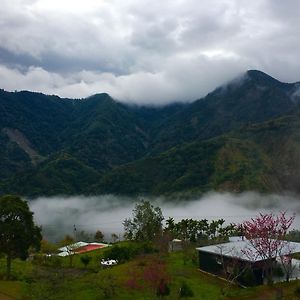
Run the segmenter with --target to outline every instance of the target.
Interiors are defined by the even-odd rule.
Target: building
[[[110,245],[108,244],[92,242],[94,243],[81,242],[82,241],[79,242],[59,248],[58,251],[59,251],[58,256],[67,256],[75,254],[83,253],[91,251],[102,248],[108,247]]]
[[[231,238],[229,242],[196,248],[199,255],[199,269],[226,278],[232,278],[239,273],[241,275],[237,276],[237,281],[242,284],[247,286],[264,284],[266,280],[266,258],[264,255],[260,255],[259,251],[253,247],[249,240],[244,239],[241,237],[234,237],[236,238]],[[300,253],[300,243],[281,241],[282,245],[279,252],[274,250],[274,255],[271,256],[275,267],[277,263],[278,255],[291,258],[292,254]],[[292,259],[289,260],[292,264]],[[271,240],[275,242],[277,240]]]
[[[169,242],[169,252],[181,251],[183,249],[183,245],[182,240],[178,239],[173,239],[173,240]]]

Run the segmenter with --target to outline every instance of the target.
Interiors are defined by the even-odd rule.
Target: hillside
[[[217,89],[205,97],[190,104],[175,104],[163,107],[147,107],[129,106],[116,101],[106,94],[98,94],[85,99],[67,99],[24,91],[11,93],[0,90],[0,97],[0,193],[19,193],[23,195],[86,194],[108,193],[131,194],[143,193],[150,194],[186,194],[201,193],[210,189],[227,190],[239,192],[244,190],[275,191],[289,190],[299,192],[297,184],[300,163],[299,150],[299,112],[297,91],[299,83],[282,83],[260,71],[248,71],[241,77]]]
[[[230,191],[239,192],[247,190],[255,190],[263,192],[272,192],[289,191],[300,192],[298,182],[300,175],[300,131],[299,112],[295,114],[264,122],[248,125],[240,129],[212,139],[194,142],[175,147],[158,155],[143,159],[114,169],[101,178],[99,192],[109,192],[131,194],[143,193],[150,194],[171,194],[175,192],[183,192],[187,194],[200,193],[211,190]]]
[[[240,127],[245,124],[262,122],[293,111],[298,105],[296,97],[293,97],[297,88],[297,84],[292,84],[282,83],[262,72],[252,70],[247,72],[241,77],[234,80],[217,89],[202,99],[196,101],[169,118],[162,125],[153,142],[153,147],[156,153],[184,142],[190,142],[196,139],[202,140],[217,136]]]

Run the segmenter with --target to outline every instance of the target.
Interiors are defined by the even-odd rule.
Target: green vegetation
[[[225,282],[215,277],[200,272],[191,260],[184,264],[184,254],[180,252],[172,253],[165,255],[149,254],[136,257],[125,263],[106,269],[102,269],[99,264],[99,260],[106,249],[90,251],[91,263],[85,268],[80,261],[80,257],[85,255],[76,255],[76,261],[71,269],[67,267],[67,258],[59,258],[62,266],[45,266],[28,261],[17,261],[13,266],[14,281],[0,281],[0,295],[8,295],[15,299],[20,299],[24,297],[31,299],[137,299],[158,299],[156,288],[153,288],[159,276],[165,276],[171,294],[165,296],[164,299],[178,299],[181,290],[185,287],[180,299],[213,299],[243,299],[248,300],[253,299],[275,299],[278,289],[282,289],[285,299],[293,299],[299,289],[299,282],[277,284],[272,287],[263,286],[259,287],[244,289],[234,286],[227,288],[224,295]],[[5,268],[3,259],[0,259],[0,274],[3,274]],[[193,297],[188,297],[188,291],[192,291]]]
[[[136,194],[193,195],[202,193],[212,189],[239,192],[247,190],[268,191],[286,191],[299,192],[298,180],[300,173],[300,136],[299,105],[290,97],[296,88],[295,84],[284,84],[259,71],[249,71],[239,85],[231,83],[190,104],[180,105],[176,104],[164,107],[139,107],[127,106],[115,101],[106,94],[100,94],[84,99],[73,100],[29,92],[10,93],[0,90],[0,194],[15,193],[30,196],[64,194],[89,194],[110,193],[131,195]]]
[[[10,280],[11,272],[11,268],[12,260],[16,258],[20,258],[24,260],[29,256],[29,248],[33,246],[37,251],[40,247],[40,242],[42,238],[41,233],[41,229],[34,224],[33,218],[33,214],[29,209],[28,204],[18,196],[7,195],[0,197],[0,253],[5,254],[6,258],[6,278]]]
[[[132,218],[125,219],[123,223],[124,227],[125,235],[127,239],[145,242],[154,241],[155,238],[161,234],[162,230],[162,222],[164,219],[161,209],[159,207],[155,207],[148,201],[141,200],[141,202],[136,204],[134,209]]]
[[[267,300],[282,294],[286,299],[293,299],[299,292],[298,281],[290,283],[278,284],[268,287],[242,288],[216,276],[202,272],[198,268],[198,257],[195,248],[205,241],[210,244],[221,240],[217,235],[226,234],[227,230],[223,226],[224,220],[214,220],[209,223],[207,220],[182,220],[176,223],[172,218],[168,219],[166,228],[156,228],[154,223],[153,228],[157,229],[154,238],[147,241],[141,240],[140,236],[150,238],[144,235],[149,232],[147,220],[159,217],[160,223],[163,217],[158,207],[149,206],[148,202],[142,201],[135,206],[132,220],[143,226],[138,227],[141,235],[137,236],[134,241],[125,241],[116,243],[110,247],[79,254],[73,254],[74,247],[70,244],[74,242],[70,236],[66,236],[59,244],[69,244],[71,251],[69,257],[62,257],[54,255],[54,246],[43,239],[40,253],[32,253],[31,259],[26,261],[15,258],[12,266],[11,281],[4,281],[6,270],[6,260],[4,256],[0,256],[0,299],[85,299],[89,300],[106,299],[137,299],[141,300],[164,299],[246,299],[261,299],[261,295]],[[169,252],[162,246],[173,238],[167,234],[176,236],[179,234],[184,240],[184,246],[182,250],[175,252]],[[104,266],[99,262],[108,259],[118,259],[118,265]],[[245,281],[250,275],[245,274]]]
[[[118,168],[108,173],[101,179],[99,192],[102,189],[106,192],[133,194],[140,193],[162,194],[193,190],[198,192],[202,192],[214,189],[240,191],[254,189],[266,191],[269,187],[263,179],[270,171],[270,163],[267,157],[259,147],[250,142],[229,137],[221,137],[212,140],[201,142],[196,142],[180,147],[172,149],[158,156],[144,159]]]

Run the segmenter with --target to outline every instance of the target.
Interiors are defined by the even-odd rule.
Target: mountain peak
[[[263,72],[258,70],[248,70],[246,73],[247,77],[256,82],[262,84],[281,84],[282,82]]]
[[[94,94],[86,98],[87,99],[100,99],[98,100],[108,99],[113,100],[109,94],[107,93],[98,93]]]

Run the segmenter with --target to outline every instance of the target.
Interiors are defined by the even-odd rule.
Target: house
[[[242,284],[247,286],[252,285],[259,285],[264,283],[266,275],[265,276],[266,256],[258,254],[260,253],[253,247],[249,240],[241,237],[233,237],[229,242],[196,248],[199,255],[199,268],[204,271],[227,278],[231,275],[240,273],[241,275],[237,277],[237,281]],[[291,257],[293,254],[300,253],[300,243],[282,241],[282,244],[280,252],[280,256],[286,256]],[[275,250],[272,258],[275,266],[278,254]]]
[[[81,242],[79,242],[62,247],[58,249],[59,253],[58,252],[58,256],[68,256],[74,254],[83,253],[91,251],[102,248],[108,247],[110,245],[108,244],[100,243],[92,242],[94,243],[90,243],[79,241]]]
[[[183,244],[182,240],[178,239],[173,239],[173,240],[169,242],[169,252],[180,251],[183,249]]]

